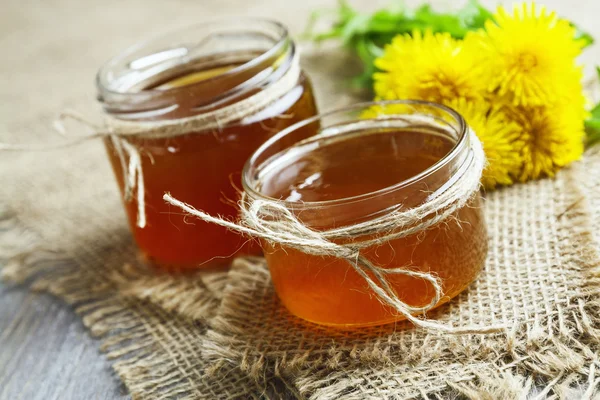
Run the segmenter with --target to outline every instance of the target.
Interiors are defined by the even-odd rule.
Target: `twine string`
[[[240,209],[240,219],[236,222],[213,216],[179,200],[167,193],[162,197],[166,202],[206,222],[213,223],[242,234],[262,239],[271,243],[295,249],[310,255],[321,256],[330,256],[346,260],[349,264],[364,280],[382,303],[391,307],[397,312],[415,325],[429,330],[453,334],[463,334],[472,333],[483,334],[503,331],[506,327],[502,325],[484,326],[466,326],[456,327],[436,322],[419,316],[436,306],[443,297],[442,282],[432,273],[418,271],[404,267],[386,268],[378,266],[361,254],[361,250],[420,232],[440,223],[466,205],[480,187],[480,178],[486,161],[480,141],[471,130],[469,134],[471,156],[470,163],[460,172],[461,176],[449,187],[445,187],[429,195],[425,202],[408,210],[396,210],[376,219],[352,225],[321,231],[316,231],[303,224],[285,204],[278,200],[262,199],[252,199],[244,192],[239,203]],[[402,275],[427,281],[434,290],[434,295],[428,304],[421,306],[412,306],[400,300],[387,278],[392,275]],[[346,239],[343,244],[336,243],[335,239]]]

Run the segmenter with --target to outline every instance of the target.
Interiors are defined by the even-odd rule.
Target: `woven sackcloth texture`
[[[54,294],[65,301],[79,314],[90,333],[101,338],[102,349],[135,399],[299,398],[320,399],[407,398],[447,398],[454,396],[478,399],[546,398],[600,398],[600,150],[590,150],[582,161],[560,172],[556,177],[493,192],[484,196],[490,248],[486,267],[480,278],[454,301],[427,316],[452,324],[507,324],[507,331],[501,334],[452,336],[429,334],[405,323],[346,333],[309,325],[288,314],[275,297],[266,266],[260,258],[236,260],[229,270],[203,271],[183,277],[151,272],[137,259],[116,185],[100,141],[91,141],[59,151],[3,153],[0,159],[0,272],[5,281]],[[299,2],[226,0],[216,1],[105,0],[101,2],[6,0],[0,14],[0,49],[6,56],[0,66],[1,75],[0,142],[57,144],[63,139],[51,132],[52,122],[59,110],[68,106],[93,117],[98,114],[94,99],[93,74],[108,57],[141,38],[205,18],[230,14],[259,15],[278,18],[299,34],[311,10],[334,4],[316,0]],[[352,61],[336,48],[303,48],[302,65],[312,77],[321,109],[334,108],[355,100],[344,81],[352,73]],[[600,6],[573,1],[589,9],[565,8],[560,1],[547,2],[586,26]],[[376,6],[369,0],[352,2],[366,9]],[[72,136],[86,133],[69,126]]]
[[[304,324],[287,313],[274,296],[267,270],[262,261],[240,260],[234,263],[219,311],[212,320],[203,345],[203,356],[211,361],[211,371],[227,364],[238,366],[259,382],[273,373],[294,380],[301,394],[309,398],[408,398],[457,391],[469,397],[516,398],[526,395],[536,385],[535,378],[547,383],[544,388],[566,391],[570,384],[589,377],[590,397],[599,381],[596,372],[599,351],[600,277],[597,248],[594,244],[589,224],[590,213],[577,180],[584,166],[598,164],[597,155],[583,163],[563,172],[554,180],[545,180],[495,192],[486,197],[485,210],[490,233],[490,249],[484,273],[469,289],[452,302],[428,316],[457,324],[491,325],[505,322],[509,327],[507,334],[479,336],[436,335],[410,328],[406,323],[392,327],[341,333]],[[600,185],[600,178],[594,175],[592,184]]]

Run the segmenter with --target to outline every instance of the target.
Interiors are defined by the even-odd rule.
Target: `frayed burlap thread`
[[[306,398],[376,398],[445,397],[458,394],[468,398],[510,398],[533,393],[550,393],[566,398],[576,392],[582,398],[594,398],[598,384],[600,270],[597,249],[590,224],[597,226],[597,212],[591,210],[587,193],[597,189],[599,177],[586,173],[600,164],[597,152],[552,179],[548,179],[487,194],[485,209],[490,231],[490,250],[486,269],[476,283],[454,301],[429,314],[431,318],[458,323],[498,323],[518,321],[508,333],[484,336],[470,335],[455,337],[423,333],[406,323],[351,332],[333,331],[308,324],[290,315],[276,299],[263,259],[237,260],[230,271],[188,277],[156,276],[140,267],[125,225],[125,219],[112,181],[78,197],[66,196],[95,174],[94,154],[101,149],[90,144],[74,170],[69,163],[46,166],[48,180],[25,181],[13,179],[0,195],[3,213],[2,255],[8,260],[2,270],[6,280],[28,283],[34,289],[50,292],[72,305],[93,334],[103,338],[103,347],[121,378],[136,398],[247,398],[295,396]],[[45,191],[54,176],[62,176],[67,185],[41,199],[36,194]],[[56,224],[55,216],[67,207],[69,217]],[[195,297],[196,308],[182,300],[185,296]],[[109,200],[103,203],[90,201],[103,194]],[[94,205],[93,214],[103,218],[90,218],[89,204]],[[219,308],[203,307],[202,295],[207,303]]]
[[[274,399],[278,398],[274,389],[259,387],[243,372],[235,368],[228,370],[226,379],[205,376],[204,370],[208,367],[201,355],[200,338],[206,330],[205,321],[214,315],[219,303],[216,293],[220,293],[226,271],[217,271],[208,275],[202,273],[184,276],[161,275],[144,267],[137,259],[137,252],[131,238],[113,180],[96,180],[95,188],[76,197],[68,195],[76,188],[85,187],[87,180],[95,174],[98,157],[103,155],[99,143],[85,144],[79,159],[73,160],[80,168],[74,168],[71,162],[50,164],[44,168],[45,179],[32,180],[10,179],[0,195],[0,273],[5,281],[28,285],[32,290],[48,292],[62,299],[73,308],[93,335],[101,339],[102,349],[113,364],[114,369],[135,399],[213,399],[223,396],[231,398],[260,398],[263,391]],[[35,154],[19,154],[24,165],[37,159]],[[39,193],[44,193],[50,185],[55,188],[40,201]],[[61,177],[61,186],[55,187],[52,182],[57,175]],[[90,214],[96,216],[83,225],[79,222],[89,218]],[[101,175],[111,177],[107,168]],[[64,216],[57,225],[56,215]],[[97,196],[105,201],[91,201]],[[80,206],[92,204],[92,208]]]
[[[307,324],[290,315],[276,299],[265,264],[261,259],[237,260],[230,271],[185,277],[155,276],[138,264],[115,185],[112,180],[99,143],[87,143],[75,157],[58,154],[55,163],[40,163],[35,154],[15,154],[14,165],[39,165],[37,180],[20,179],[18,170],[6,181],[0,196],[3,213],[0,252],[7,261],[1,270],[6,280],[28,284],[34,289],[49,292],[70,303],[93,334],[100,337],[115,369],[135,398],[276,398],[287,396],[313,399],[330,398],[375,398],[446,397],[457,394],[469,398],[511,398],[534,393],[592,399],[598,385],[600,260],[592,226],[598,226],[598,212],[590,207],[598,201],[589,197],[600,185],[600,177],[593,173],[600,165],[600,154],[593,150],[583,161],[563,171],[556,177],[500,190],[486,196],[485,209],[490,235],[490,251],[484,274],[466,293],[427,316],[452,323],[499,323],[518,321],[506,335],[446,337],[417,331],[406,323],[354,332],[337,332]],[[181,300],[186,296],[193,298],[198,307]],[[61,176],[61,185],[55,185],[55,177]]]
[[[596,146],[588,151],[588,157],[586,157],[574,167],[577,175],[576,177],[581,186],[583,193],[581,200],[588,202],[588,208],[592,214],[590,221],[594,238],[599,246],[600,244],[600,179],[596,177],[600,174],[600,146]]]
[[[62,299],[73,308],[93,335],[101,339],[101,349],[112,363],[115,371],[127,386],[134,398],[149,399],[175,398],[188,399],[214,399],[224,394],[231,398],[260,398],[260,393],[266,389],[257,386],[243,373],[235,369],[228,371],[228,379],[208,379],[203,371],[208,367],[200,355],[199,342],[191,339],[201,336],[206,327],[200,322],[208,315],[199,315],[201,310],[213,312],[204,308],[195,309],[190,313],[203,319],[194,321],[178,312],[166,311],[173,308],[177,311],[187,311],[179,307],[172,307],[171,303],[180,297],[180,292],[175,296],[161,285],[154,285],[153,291],[164,291],[147,301],[148,294],[131,293],[131,287],[146,288],[156,277],[149,273],[124,271],[123,276],[134,278],[123,287],[119,279],[112,278],[125,259],[132,259],[130,254],[121,259],[105,260],[94,263],[84,254],[57,254],[41,247],[32,247],[29,252],[21,252],[17,258],[10,258],[2,270],[3,278],[9,281],[27,283],[33,290],[48,292]],[[10,219],[11,230],[0,232],[1,240],[15,240],[15,236],[28,237],[27,245],[31,245],[31,237],[18,221]],[[199,303],[207,302],[207,290],[199,290],[203,297]],[[194,297],[194,290],[189,290],[189,282],[185,295]],[[176,287],[181,282],[171,279],[168,284]],[[83,268],[80,261],[86,260]]]
[[[220,308],[207,333],[203,345],[205,357],[212,360],[210,372],[225,364],[237,365],[258,381],[271,374],[292,378],[303,396],[316,399],[404,398],[438,396],[445,398],[454,392],[470,398],[516,398],[539,391],[557,394],[576,390],[590,400],[597,394],[600,341],[600,271],[598,249],[593,242],[589,205],[578,182],[580,168],[594,162],[586,159],[582,164],[561,172],[555,180],[548,179],[497,191],[486,196],[485,208],[490,234],[490,248],[485,270],[478,280],[454,301],[430,313],[429,317],[444,322],[490,325],[514,321],[508,333],[479,337],[472,335],[458,336],[438,335],[413,329],[405,323],[385,327],[342,332],[307,324],[290,315],[278,301],[273,291],[264,261],[239,260],[234,263]]]

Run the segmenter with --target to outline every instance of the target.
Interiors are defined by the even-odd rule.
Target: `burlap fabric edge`
[[[7,261],[2,268],[2,277],[10,282],[23,283],[35,290],[48,292],[62,299],[73,307],[93,335],[102,338],[102,350],[112,362],[115,370],[135,398],[211,398],[225,395],[230,398],[279,398],[285,396],[315,398],[360,398],[365,392],[352,392],[349,387],[371,387],[368,392],[371,396],[394,397],[394,386],[385,385],[386,390],[372,388],[372,367],[363,383],[356,378],[361,374],[348,377],[346,368],[335,369],[344,364],[342,356],[348,356],[351,362],[347,366],[354,368],[351,354],[333,354],[327,368],[296,368],[301,364],[270,365],[267,359],[261,365],[237,363],[235,356],[223,361],[234,360],[226,369],[226,380],[214,365],[215,355],[206,350],[206,321],[214,315],[197,311],[205,304],[207,310],[213,310],[222,301],[218,297],[228,283],[226,273],[210,277],[204,276],[168,281],[149,274],[134,265],[128,265],[119,270],[107,270],[81,267],[81,263],[90,261],[77,255],[39,245],[45,241],[35,230],[4,205],[0,228],[2,244],[0,256]],[[439,382],[414,396],[457,394],[470,398],[525,395],[536,384],[561,397],[575,384],[583,388],[584,398],[594,398],[600,381],[598,377],[598,352],[600,340],[600,262],[591,224],[594,215],[580,187],[582,179],[589,183],[589,159],[563,172],[564,191],[568,192],[568,207],[557,216],[566,229],[560,239],[567,241],[570,254],[565,254],[586,274],[587,283],[580,294],[579,311],[571,309],[568,317],[575,323],[568,327],[562,324],[560,315],[552,322],[559,327],[557,337],[543,337],[523,343],[515,343],[515,336],[507,338],[507,349],[512,349],[515,356],[500,373],[495,373],[476,363],[472,364],[471,375],[460,374],[455,381]],[[134,292],[126,282],[142,282]],[[191,364],[189,354],[204,355]],[[210,330],[227,323],[217,319]],[[194,294],[210,292],[210,296],[194,298]],[[279,384],[273,384],[268,377],[279,380]],[[529,349],[526,357],[520,352],[525,348]]]
[[[194,340],[206,330],[204,322],[216,306],[224,275],[221,271],[208,275],[172,277],[167,279],[133,263],[122,264],[122,258],[135,260],[135,254],[127,250],[115,257],[116,264],[108,257],[104,265],[90,265],[87,255],[58,250],[44,244],[43,238],[14,213],[3,207],[0,211],[0,278],[8,283],[25,286],[34,291],[48,293],[60,299],[73,308],[93,337],[100,339],[100,351],[105,354],[116,374],[125,385],[134,399],[164,399],[169,398],[192,399],[239,398],[280,398],[281,385],[273,382],[264,387],[259,387],[241,371],[231,370],[227,379],[208,380],[203,372],[207,367],[199,356],[199,340]],[[186,305],[195,305],[188,309]]]

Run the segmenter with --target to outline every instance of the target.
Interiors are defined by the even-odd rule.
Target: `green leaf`
[[[586,32],[581,30],[577,25],[571,22],[570,25],[576,29],[576,34],[575,38],[578,40],[582,40],[584,43],[583,48],[585,48],[593,44],[594,43],[594,39],[590,34]]]
[[[494,19],[492,13],[477,0],[469,0],[463,8],[453,13],[436,12],[427,2],[414,10],[407,10],[404,6],[402,1],[397,0],[388,8],[379,10],[371,14],[361,13],[351,7],[347,0],[339,0],[337,10],[332,10],[315,12],[311,14],[305,35],[316,41],[335,39],[339,40],[349,49],[359,57],[364,66],[363,73],[354,81],[361,85],[370,89],[372,81],[372,73],[376,71],[374,64],[375,59],[381,55],[384,47],[397,35],[404,34],[411,34],[416,30],[422,31],[428,29],[434,32],[447,32],[456,39],[463,39],[468,32],[484,28],[486,21]],[[313,29],[317,21],[327,16],[334,16],[334,22],[329,30],[314,34]],[[577,37],[585,41],[586,46],[594,42],[589,34],[577,29]]]
[[[356,14],[356,12],[349,4],[347,0],[339,0],[338,2],[339,6],[339,10],[340,16],[342,19],[346,19],[350,18]]]
[[[600,103],[593,108],[591,112],[592,116],[585,121],[585,127],[587,138],[586,145],[590,146],[600,141]]]
[[[354,16],[359,13],[355,12],[345,0],[338,0],[338,8],[334,10],[329,9],[323,10],[316,10],[311,13],[307,26],[303,35],[305,37],[317,41],[321,41],[329,39],[340,38],[342,35],[345,27]],[[330,16],[332,15],[337,16],[337,21],[329,31],[318,33],[313,32],[315,24],[325,16]]]
[[[599,123],[596,128],[595,130],[590,128],[587,128],[587,122],[589,121],[586,121],[586,133],[587,131],[586,147],[590,147],[599,143],[600,141],[600,121],[595,121]]]
[[[367,41],[368,50],[375,56],[375,58],[381,57],[383,55],[384,51],[383,47],[378,46],[378,45],[371,41]]]
[[[467,27],[472,30],[475,30],[484,27],[487,20],[493,20],[493,16],[492,12],[487,9],[476,0],[470,0],[457,14],[459,18],[463,23],[465,27]]]
[[[586,147],[590,147],[598,144],[599,142],[600,144],[600,132],[598,132],[592,135],[588,135],[588,137],[586,143]]]
[[[600,120],[600,103],[599,103],[595,105],[595,106],[590,112],[591,114],[591,118],[590,116],[589,120]]]
[[[342,29],[341,34],[341,39],[343,43],[350,43],[354,37],[359,36],[367,32],[367,29],[369,21],[369,16],[358,14],[356,14],[349,19]]]
[[[585,125],[586,129],[597,131],[595,130],[600,131],[600,119],[595,117],[591,117],[585,121]]]
[[[324,16],[329,15],[337,14],[337,10],[315,10],[311,12],[305,29],[303,33],[301,34],[301,38],[311,40],[319,41],[325,39],[321,39],[318,37],[324,37],[328,36],[332,38],[338,37],[338,34],[334,32],[336,29],[335,27],[328,31],[323,33],[317,34],[313,33],[315,26],[318,20],[322,19]]]
[[[588,122],[589,121],[600,120],[600,103],[599,103],[594,106],[590,112],[591,116],[586,122],[586,127]],[[600,81],[600,67],[597,66],[596,69],[597,76]]]
[[[590,111],[591,116],[584,123],[587,136],[586,146],[590,146],[599,142],[600,142],[600,102],[593,107]],[[596,67],[596,71],[599,81],[600,79],[600,67]]]

